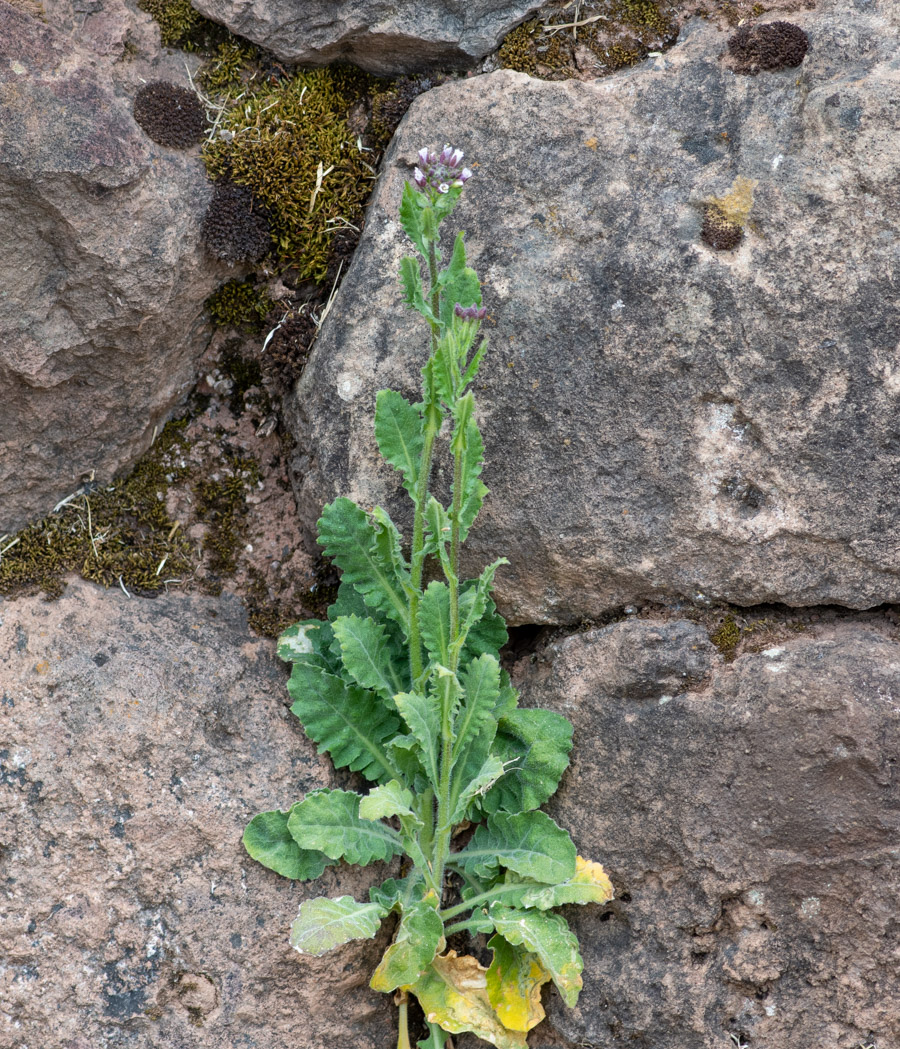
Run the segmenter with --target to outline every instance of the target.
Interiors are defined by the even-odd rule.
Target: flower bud
[[[454,314],[459,318],[465,321],[470,322],[481,321],[485,319],[487,312],[486,307],[478,307],[474,305],[467,307],[463,307],[460,303],[456,303],[454,307]]]
[[[420,163],[415,167],[413,179],[417,187],[422,191],[443,195],[448,193],[452,187],[462,187],[472,174],[469,168],[458,170],[464,156],[463,151],[448,144],[444,146],[439,155],[424,148],[419,150],[417,156]]]

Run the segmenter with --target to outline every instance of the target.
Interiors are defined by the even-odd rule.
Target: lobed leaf
[[[440,322],[434,314],[425,299],[419,262],[415,257],[407,256],[401,260],[399,274],[400,281],[403,292],[403,299],[407,307],[415,309],[432,325],[436,327]]]
[[[439,274],[438,281],[442,289],[441,304],[441,323],[449,328],[452,322],[454,308],[457,303],[463,306],[481,305],[482,299],[479,279],[475,270],[467,266],[464,233],[459,231],[455,240],[450,262]]]
[[[391,651],[390,638],[385,628],[370,618],[352,615],[338,617],[333,624],[333,634],[339,645],[345,676],[361,687],[375,691],[390,704],[394,693],[401,691],[402,686],[396,668],[397,662],[396,653]]]
[[[500,666],[495,656],[485,654],[471,661],[460,673],[463,695],[463,700],[455,716],[453,726],[454,743],[451,754],[453,763],[450,800],[456,823],[463,817],[455,815],[462,796],[467,793],[473,780],[482,775],[497,728],[496,707],[500,692]],[[468,795],[474,797],[474,792]]]
[[[376,903],[359,903],[349,895],[336,898],[318,897],[301,903],[298,916],[293,923],[290,940],[291,946],[302,954],[317,956],[351,940],[372,938],[377,934],[381,921],[388,911]]]
[[[435,908],[438,902],[434,893],[430,893],[404,910],[393,944],[388,949],[371,977],[370,986],[377,991],[390,992],[398,987],[413,984],[440,951],[444,949],[443,923]]]
[[[477,580],[471,581],[470,585],[463,589],[459,599],[460,634],[458,644],[463,646],[468,639],[469,633],[477,623],[481,621],[487,609],[494,577],[497,570],[502,566],[509,563],[506,558],[500,558],[491,564],[485,567]]]
[[[390,546],[391,536],[384,537],[384,525],[376,526],[363,509],[349,499],[339,498],[324,507],[318,523],[320,544],[343,572],[342,581],[351,584],[363,598],[368,606],[395,620],[408,636],[408,607],[402,570],[390,556],[385,557],[385,537]]]
[[[359,815],[361,819],[374,821],[395,816],[403,816],[417,819],[412,807],[414,800],[412,793],[397,780],[392,780],[387,783],[376,787],[366,796],[362,798],[359,807]]]
[[[242,840],[246,850],[251,857],[273,871],[288,878],[299,880],[310,880],[319,877],[333,861],[320,851],[301,848],[292,837],[288,829],[289,812],[274,810],[257,814],[245,829]]]
[[[566,904],[608,903],[615,896],[611,882],[602,865],[576,856],[576,871],[572,878],[555,885],[537,886],[526,891],[521,898],[520,906],[542,910],[547,910]]]
[[[525,911],[511,908],[496,903],[491,905],[489,913],[498,933],[512,945],[521,945],[538,957],[543,967],[547,970],[569,1008],[575,1007],[582,984],[583,963],[579,952],[577,939],[562,916],[534,910]]]
[[[336,767],[346,767],[360,772],[372,781],[385,781],[401,777],[387,754],[386,745],[396,734],[400,724],[399,720],[374,693],[354,685],[349,685],[340,678],[311,665],[296,663],[286,687],[295,701],[290,709],[301,722],[307,735],[319,745],[319,752],[328,751]]]
[[[543,965],[539,957],[521,946],[515,946],[499,935],[494,935],[488,943],[488,947],[493,950],[493,960],[486,974],[487,989],[490,1002],[504,1026],[513,1030],[527,1032],[539,1023],[546,1015],[541,1004],[541,987],[551,979],[551,975]]]
[[[453,855],[454,862],[472,871],[476,876],[490,878],[500,865],[524,877],[548,884],[553,884],[570,879],[576,872],[576,850],[568,832],[561,828],[544,812],[530,811],[517,814],[499,812],[490,816],[486,824],[479,825],[468,847],[463,851]]]
[[[329,648],[333,639],[331,623],[312,619],[302,621],[287,628],[280,636],[277,643],[277,656],[285,662],[304,662],[314,666],[319,666],[330,672],[333,670],[333,661]]]
[[[566,718],[552,711],[537,709],[518,709],[508,713],[499,723],[492,751],[509,769],[480,803],[485,812],[523,812],[539,808],[555,793],[563,773],[567,767],[572,746],[572,725]]]
[[[434,789],[439,789],[439,768],[438,770],[440,735],[440,712],[435,701],[429,697],[414,692],[397,694],[394,698],[397,709],[409,728],[418,745],[418,754],[429,781]]]
[[[438,955],[415,982],[406,988],[416,995],[429,1023],[436,1023],[450,1033],[471,1032],[499,1049],[528,1049],[524,1033],[509,1030],[502,1023],[492,1007],[487,991],[486,970],[475,958],[468,956],[459,957],[451,950],[444,955]]]
[[[480,431],[474,418],[470,416],[461,431],[466,436],[459,443],[462,454],[461,459],[461,504],[458,519],[460,535],[460,542],[464,542],[488,492],[487,488],[480,479],[484,461],[484,448]],[[475,402],[470,391],[463,400],[470,398]]]
[[[414,869],[404,878],[398,879],[388,878],[379,886],[373,886],[369,891],[370,900],[381,905],[388,912],[401,909],[409,906],[416,900],[424,897],[426,890],[426,886],[420,872]]]
[[[424,443],[424,420],[420,406],[411,404],[399,392],[391,390],[380,390],[376,398],[375,421],[375,435],[382,457],[402,474],[404,486],[415,503],[418,496],[417,487]]]
[[[320,850],[332,859],[342,859],[351,864],[366,865],[376,860],[385,860],[402,852],[400,836],[386,824],[361,818],[359,812],[361,796],[353,792],[338,790],[320,790],[312,792],[292,808],[288,821],[288,831],[301,848]]]
[[[445,666],[450,665],[450,592],[445,582],[432,581],[427,587],[421,597],[418,620],[423,643],[432,662]]]
[[[422,219],[422,210],[419,204],[420,195],[409,181],[405,181],[399,211],[399,215],[402,227],[423,256],[428,256],[427,243],[425,239],[425,232]]]
[[[473,622],[467,634],[463,652],[472,657],[486,653],[496,655],[509,639],[505,620],[497,613],[494,601],[489,596],[484,603],[484,610],[480,618]],[[461,585],[461,604],[465,605],[468,599],[464,596],[472,587],[477,586],[477,581],[469,580]]]

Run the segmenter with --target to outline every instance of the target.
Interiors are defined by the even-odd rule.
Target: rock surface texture
[[[550,809],[579,845],[604,862],[620,897],[602,917],[595,908],[568,908],[568,916],[584,947],[585,987],[574,1012],[552,999],[548,1021],[569,1043],[603,1049],[719,1049],[731,1043],[756,1047],[818,1046],[839,1049],[900,1045],[900,957],[896,927],[896,901],[900,887],[900,781],[900,643],[871,624],[849,624],[816,631],[724,665],[700,628],[685,622],[632,621],[569,638],[560,645],[545,679],[523,687],[524,703],[558,709],[575,723],[573,762]]]
[[[223,266],[211,262],[200,247],[199,228],[210,190],[199,156],[155,145],[132,119],[132,102],[142,79],[166,79],[187,86],[183,60],[159,55],[158,41],[139,17],[113,4],[99,17],[78,16],[78,25],[90,25],[76,39],[0,1],[0,215],[0,403],[0,533],[9,532],[50,509],[89,476],[102,482],[134,461],[194,378],[194,364],[210,335],[202,316],[204,300],[223,278]],[[124,62],[128,42],[139,54]]]
[[[410,251],[396,217],[400,193],[419,147],[453,141],[477,167],[454,218],[469,232],[470,255],[483,281],[491,345],[478,394],[488,460],[484,477],[492,492],[468,546],[473,568],[502,553],[512,564],[497,575],[500,606],[513,622],[572,622],[639,599],[716,599],[747,605],[771,600],[799,606],[833,602],[860,609],[900,599],[900,327],[896,221],[900,12],[892,2],[861,5],[834,0],[791,18],[809,34],[809,50],[799,68],[741,76],[727,67],[725,34],[702,22],[690,22],[677,45],[660,57],[600,81],[552,83],[505,71],[441,86],[415,101],[388,154],[359,251],[296,392],[294,407],[297,491],[303,522],[311,531],[323,503],[338,495],[394,505],[397,481],[378,461],[372,431],[374,394],[389,385],[416,397],[426,338],[417,317],[403,310],[395,276],[400,257]],[[738,226],[742,236],[734,250],[714,250],[700,236],[711,215]]]
[[[365,887],[351,868],[329,869],[314,888],[287,881],[248,859],[240,842],[245,824],[257,811],[288,806],[311,788],[335,785],[329,762],[319,758],[286,708],[286,674],[270,643],[250,636],[239,601],[172,595],[144,601],[75,581],[59,601],[0,603],[0,867],[5,888],[0,906],[0,1043],[3,1049],[103,1049],[115,1046],[178,1049],[290,1046],[305,1049],[349,1045],[380,1049],[391,1041],[392,1011],[387,999],[368,990],[368,976],[385,944],[368,941],[322,959],[301,959],[288,945],[289,925],[307,895],[364,894]]]
[[[469,68],[495,48],[509,31],[542,5],[531,0],[375,0],[304,0],[299,4],[292,0],[198,0],[192,6],[209,18],[270,51],[283,61],[319,66],[342,60],[351,62],[371,72],[385,75],[434,69]]]

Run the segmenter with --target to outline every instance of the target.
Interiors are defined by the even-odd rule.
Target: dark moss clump
[[[677,34],[677,30],[672,21],[662,11],[659,4],[653,0],[616,0],[612,8],[611,17],[638,31],[648,30],[665,38],[673,37]]]
[[[371,131],[385,146],[393,135],[406,112],[417,96],[446,81],[445,77],[413,76],[415,77],[402,77],[393,82],[386,90],[376,93],[372,102]]]
[[[292,314],[283,321],[274,333],[267,346],[261,362],[265,374],[275,392],[282,395],[288,394],[293,388],[307,362],[317,330],[317,325],[307,311]]]
[[[744,237],[744,231],[741,225],[728,217],[724,210],[716,204],[707,204],[704,208],[704,216],[701,231],[701,238],[709,247],[719,251],[730,251],[738,247]]]
[[[172,148],[186,149],[202,140],[206,125],[204,110],[195,94],[188,90],[166,81],[152,81],[142,86],[136,94],[133,111],[134,119],[151,139],[161,145]]]
[[[251,189],[226,179],[217,182],[202,225],[201,235],[204,245],[212,256],[231,263],[258,262],[267,255],[272,248],[271,228],[266,210],[255,199]]]
[[[186,475],[184,431],[185,421],[168,423],[152,447],[139,461],[129,476],[105,486],[86,484],[64,507],[0,543],[0,594],[9,595],[42,591],[50,598],[59,596],[64,590],[63,576],[71,571],[105,586],[122,586],[139,593],[154,593],[174,579],[181,581],[193,571],[191,545],[182,534],[179,524],[168,516],[164,496],[168,484]]]
[[[563,79],[569,74],[564,71],[568,57],[564,52],[561,39],[557,36],[544,33],[544,24],[539,19],[532,19],[519,26],[507,35],[499,50],[498,56],[502,67],[549,79]]]
[[[223,285],[207,299],[206,306],[215,323],[220,326],[233,326],[252,333],[261,331],[266,317],[274,305],[266,289],[258,286],[251,280],[231,280]]]
[[[799,27],[787,22],[775,21],[754,26],[748,25],[741,26],[728,40],[728,52],[736,72],[754,75],[762,71],[775,71],[800,66],[807,52],[809,44],[808,35]]]
[[[726,661],[731,662],[735,657],[736,649],[742,635],[741,629],[736,622],[733,615],[727,614],[718,629],[709,635],[711,642],[719,649]]]
[[[237,567],[240,548],[246,536],[246,521],[248,510],[246,496],[248,489],[256,485],[259,479],[259,466],[253,458],[231,454],[226,457],[224,476],[217,475],[198,481],[194,487],[198,519],[208,527],[202,547],[207,557],[207,567],[211,575],[204,586],[209,593],[221,593],[221,577],[233,574]]]
[[[226,344],[219,355],[218,368],[230,379],[229,409],[236,418],[242,415],[247,408],[252,405],[262,414],[269,414],[271,407],[267,396],[263,391],[263,374],[259,359],[242,351],[242,340],[237,339]]]

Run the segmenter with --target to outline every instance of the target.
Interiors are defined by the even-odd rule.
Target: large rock
[[[320,66],[339,61],[349,61],[373,73],[386,75],[435,69],[467,68],[495,49],[505,35],[541,5],[533,0],[336,0],[237,0],[194,0],[193,6],[205,16],[226,26],[233,32],[263,46],[284,61]]]
[[[301,958],[288,945],[289,927],[300,901],[311,895],[363,894],[378,872],[330,868],[316,884],[289,882],[249,859],[240,843],[244,825],[257,811],[288,806],[307,790],[336,784],[329,761],[319,758],[286,708],[285,671],[270,643],[250,636],[239,601],[172,595],[144,601],[77,581],[52,605],[35,598],[0,605],[0,863],[5,891],[0,908],[0,1045],[11,1048],[98,1049],[102,1046],[183,1049],[355,1046],[378,1049],[390,1043],[395,1019],[388,999],[368,989],[368,980],[386,941],[356,943],[320,959]]]
[[[76,45],[65,34],[0,1],[0,262],[0,533],[11,532],[76,489],[85,477],[102,482],[135,460],[193,378],[194,364],[210,335],[203,318],[203,301],[223,278],[222,265],[211,263],[200,246],[198,229],[211,191],[198,155],[156,146],[133,120],[131,104],[142,79],[162,78],[188,86],[183,62],[148,53],[126,62],[130,28],[124,5],[113,5],[99,17],[78,16],[93,27]]]
[[[699,628],[691,624],[631,621],[565,640],[544,680],[524,687],[523,703],[557,708],[575,722],[574,761],[550,810],[570,830],[579,848],[605,864],[620,897],[604,915],[595,908],[568,908],[568,917],[580,937],[585,961],[584,990],[574,1012],[552,997],[548,1021],[569,1043],[604,1049],[717,1049],[730,1044],[779,1047],[810,1046],[846,1049],[900,1045],[900,956],[896,931],[896,902],[900,888],[900,793],[896,765],[900,740],[900,645],[887,624],[850,624],[825,629],[724,665]]]
[[[900,325],[896,227],[900,11],[894,3],[854,4],[835,0],[795,17],[809,35],[810,49],[800,68],[738,76],[720,59],[727,37],[706,23],[694,22],[666,55],[600,81],[551,83],[506,71],[441,86],[414,102],[386,159],[360,248],[295,395],[297,492],[303,521],[312,530],[322,503],[340,494],[395,505],[396,479],[378,462],[371,428],[375,391],[389,385],[416,396],[427,340],[418,316],[403,311],[395,273],[408,250],[396,211],[418,147],[454,142],[478,165],[457,214],[484,285],[492,347],[477,391],[486,441],[489,500],[470,541],[470,566],[503,554],[513,562],[497,576],[501,605],[514,622],[570,622],[637,599],[719,599],[732,602],[839,603],[858,608],[900,600]],[[753,199],[738,248],[715,251],[700,238],[714,199],[737,215]]]

